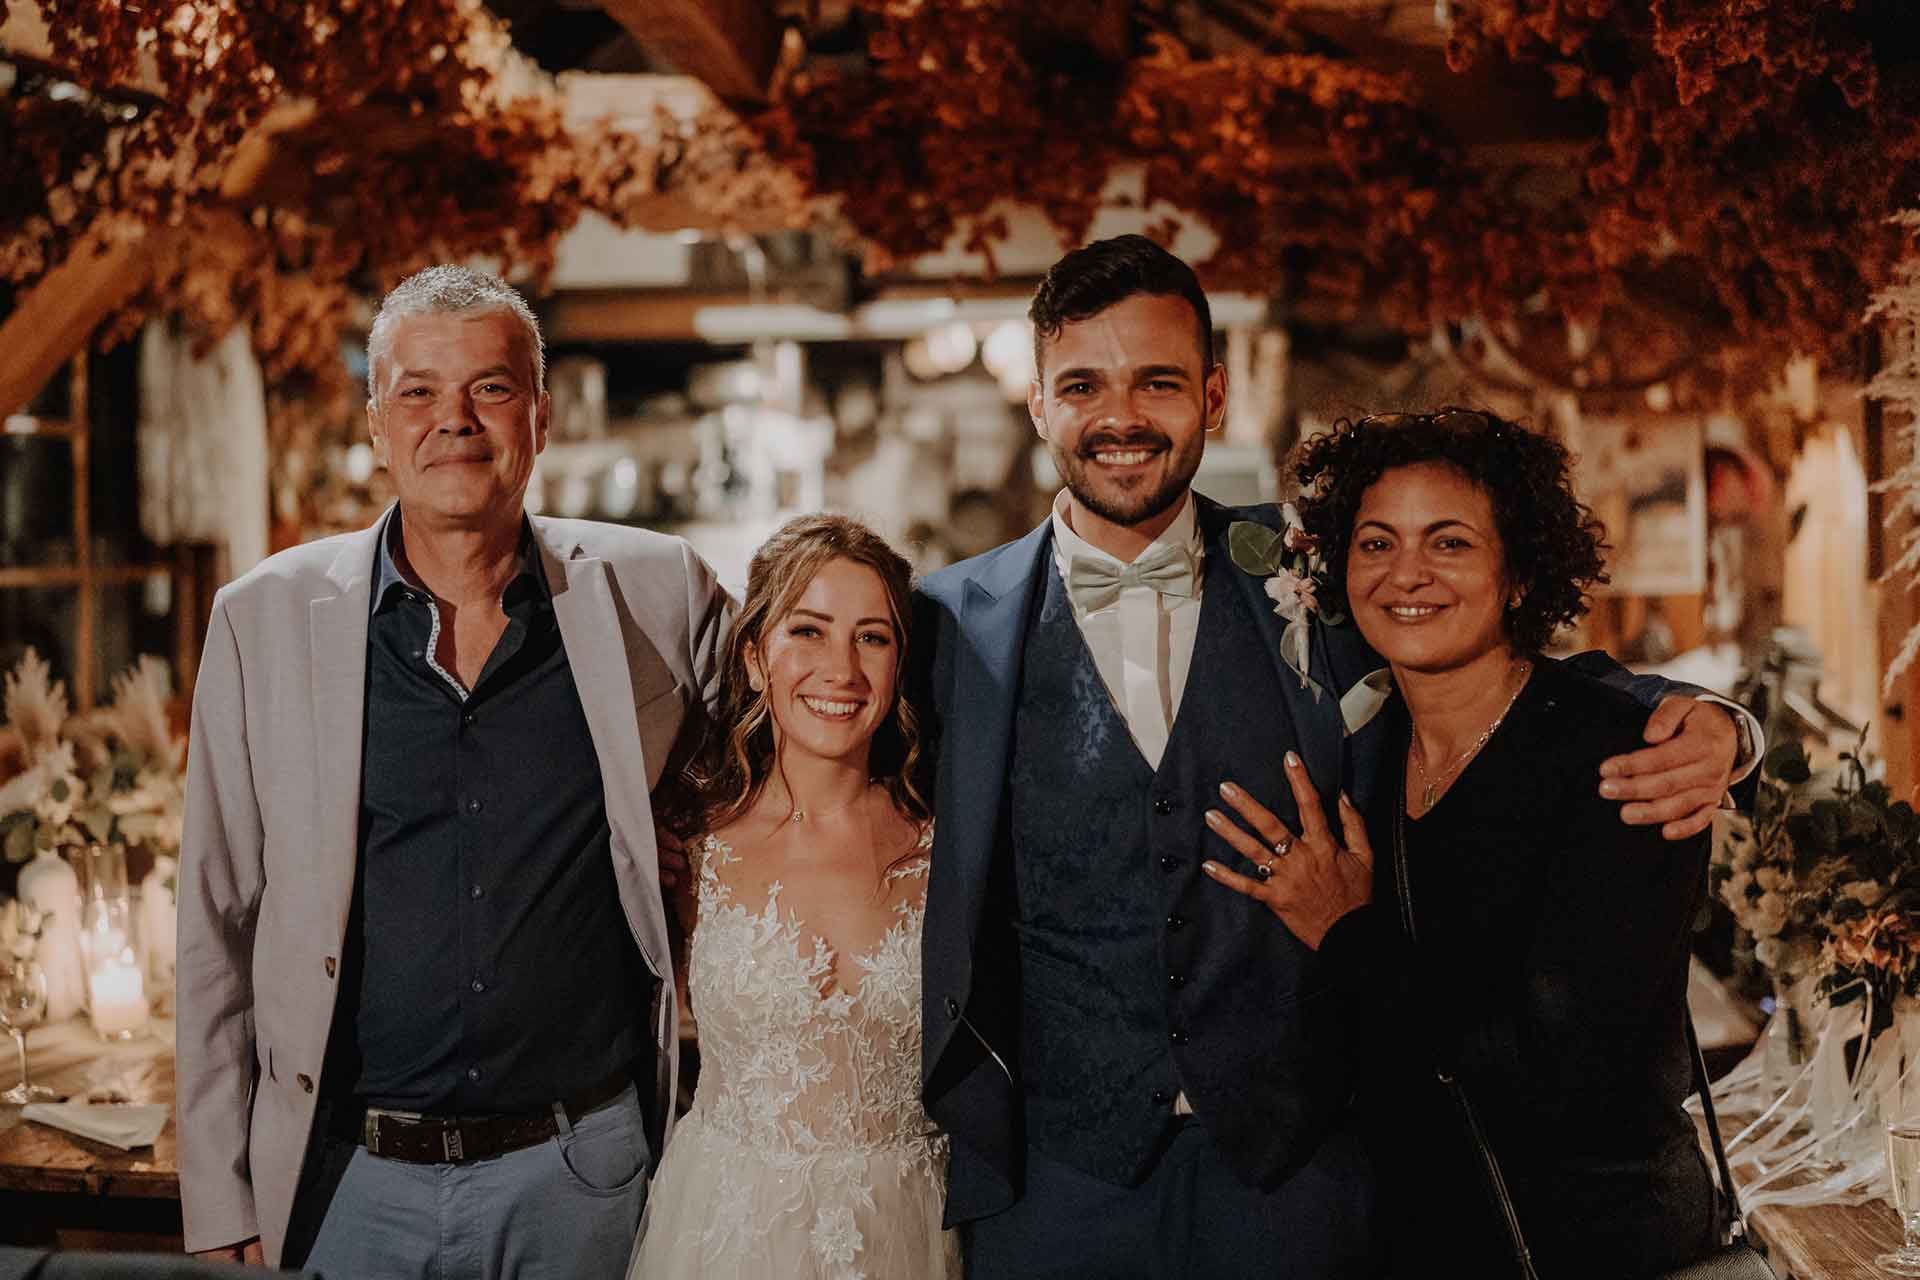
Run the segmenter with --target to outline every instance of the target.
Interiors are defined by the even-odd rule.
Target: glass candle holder
[[[88,851],[89,870],[83,919],[83,938],[86,954],[89,1016],[98,1035],[110,1040],[130,1039],[146,1031],[150,1014],[142,968],[137,950],[131,897],[126,881],[124,851],[117,846],[92,846]]]

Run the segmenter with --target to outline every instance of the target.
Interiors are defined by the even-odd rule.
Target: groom
[[[1280,761],[1297,749],[1325,800],[1343,786],[1363,810],[1381,768],[1379,732],[1347,734],[1338,697],[1381,664],[1352,628],[1314,627],[1309,673],[1330,696],[1315,696],[1281,659],[1281,622],[1259,579],[1234,567],[1225,543],[1231,521],[1278,522],[1275,508],[1226,509],[1190,491],[1208,432],[1221,424],[1227,393],[1205,297],[1187,265],[1140,236],[1121,236],[1070,253],[1049,271],[1032,305],[1038,368],[1028,410],[1067,484],[1048,520],[1024,538],[928,577],[919,603],[920,705],[935,717],[937,830],[925,931],[923,1092],[931,1114],[953,1137],[947,1221],[964,1227],[973,1277],[1339,1276],[1369,1271],[1372,1176],[1347,1121],[1349,1029],[1317,956],[1256,907],[1205,880],[1202,814],[1230,776],[1297,826]],[[1727,715],[1675,698],[1653,716],[1647,738],[1664,744],[1614,763],[1602,793],[1629,801],[1627,820],[1668,823],[1669,836],[1699,829],[1724,789],[1737,737]]]

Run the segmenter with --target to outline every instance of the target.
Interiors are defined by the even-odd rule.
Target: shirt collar
[[[372,596],[372,610],[377,613],[387,602],[391,591],[404,588],[425,591],[424,587],[400,566],[395,555],[401,536],[401,511],[397,504],[387,516],[379,537]],[[547,603],[550,598],[538,550],[529,521],[523,516],[521,538],[517,554],[516,572],[503,593],[503,601],[510,604],[521,592],[530,592],[534,599]]]
[[[1063,488],[1054,499],[1051,516],[1053,528],[1056,566],[1064,579],[1074,556],[1088,556],[1103,559],[1117,565],[1123,563],[1117,558],[1094,546],[1074,532],[1069,522],[1070,493]],[[1201,563],[1204,553],[1197,525],[1197,503],[1190,489],[1180,511],[1166,529],[1140,552],[1141,557],[1166,546],[1183,546],[1193,556],[1196,567]]]

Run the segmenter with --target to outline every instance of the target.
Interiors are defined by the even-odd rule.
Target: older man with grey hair
[[[649,796],[706,709],[733,606],[706,565],[679,539],[610,525],[527,516],[523,498],[550,421],[540,328],[523,298],[492,275],[443,265],[415,274],[386,297],[370,331],[368,425],[399,499],[371,528],[281,552],[221,591],[214,602],[193,714],[180,898],[178,1062],[181,1182],[187,1247],[210,1256],[292,1265],[353,1277],[619,1276],[637,1231],[651,1162],[668,1122],[676,1038],[669,949]]]

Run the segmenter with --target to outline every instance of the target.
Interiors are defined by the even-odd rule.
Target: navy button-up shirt
[[[397,509],[381,538],[369,626],[359,863],[341,999],[341,1075],[367,1105],[432,1113],[468,1114],[535,1109],[626,1071],[652,1069],[648,1011],[653,985],[618,901],[601,773],[529,527],[523,539],[519,571],[501,596],[508,623],[471,691],[434,659],[441,617],[432,596],[400,571],[393,554],[401,529]]]

